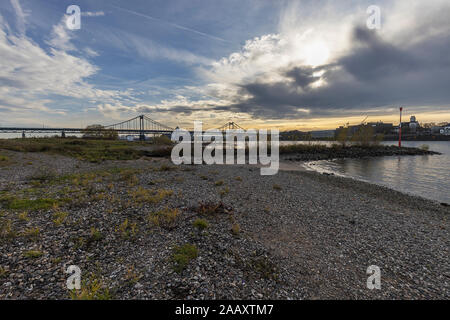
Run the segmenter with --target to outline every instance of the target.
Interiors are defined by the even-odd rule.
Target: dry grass
[[[148,218],[148,220],[152,226],[156,226],[168,229],[172,229],[176,227],[178,217],[180,213],[179,209],[175,208],[171,209],[167,207],[165,209],[155,212],[150,213],[147,218]]]

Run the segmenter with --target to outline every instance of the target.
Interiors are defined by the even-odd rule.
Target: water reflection
[[[320,171],[333,172],[340,175],[352,177],[357,179],[390,187],[400,191],[413,194],[443,202],[450,203],[450,142],[404,142],[404,146],[418,147],[425,144],[429,145],[430,149],[436,151],[443,153],[442,155],[424,156],[405,156],[379,157],[359,159],[340,159],[333,161],[316,161],[312,167]],[[384,144],[393,144],[388,142],[384,142]]]

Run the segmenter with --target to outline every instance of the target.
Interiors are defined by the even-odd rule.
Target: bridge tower
[[[140,115],[139,118],[139,140],[141,141],[145,141],[145,136],[144,132],[145,128],[144,123],[144,115]]]

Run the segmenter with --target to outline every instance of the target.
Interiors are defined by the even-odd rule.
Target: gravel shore
[[[98,298],[131,299],[450,299],[449,220],[450,208],[435,202],[407,195],[379,186],[344,178],[303,171],[281,171],[275,176],[261,176],[259,168],[245,165],[221,165],[173,166],[168,159],[147,158],[125,161],[107,161],[95,164],[57,155],[1,151],[11,160],[0,166],[1,213],[0,264],[0,299],[64,299],[80,297],[66,289],[66,270],[69,265],[76,265],[81,269],[83,289]],[[367,269],[371,264],[381,268],[381,290],[367,290]],[[18,199],[55,199],[52,207],[27,209],[20,207]],[[196,246],[197,254],[178,267],[176,253],[185,244]],[[175,213],[171,220],[155,223],[155,217],[164,217],[165,212]],[[194,223],[198,218],[206,222],[203,231]]]

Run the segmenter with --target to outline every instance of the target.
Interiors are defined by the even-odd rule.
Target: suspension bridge
[[[145,140],[145,134],[171,134],[175,129],[154,120],[144,115],[140,115],[133,118],[117,123],[100,127],[92,130],[97,130],[113,131],[119,134],[139,135],[139,140]],[[0,127],[0,133],[22,133],[22,137],[26,137],[26,133],[60,133],[63,138],[67,133],[81,134],[89,132],[90,128],[76,128],[54,127]],[[230,129],[244,129],[234,122],[227,122],[226,124],[218,128],[218,130],[223,131]]]

